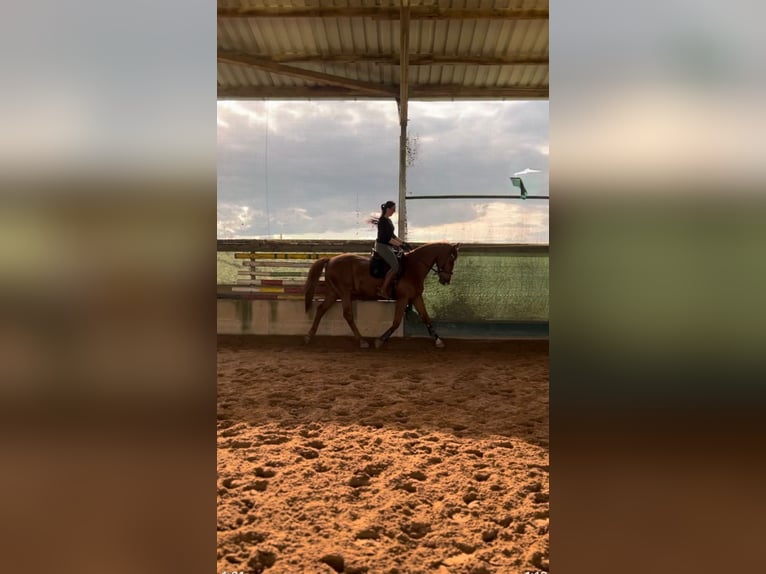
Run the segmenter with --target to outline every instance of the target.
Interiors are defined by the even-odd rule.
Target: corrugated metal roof
[[[380,0],[218,0],[218,98],[365,98],[398,97],[401,78],[400,55],[400,1]],[[548,98],[548,0],[411,0],[409,12],[408,99]]]

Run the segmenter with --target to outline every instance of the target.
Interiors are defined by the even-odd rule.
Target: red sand
[[[548,344],[544,341],[445,341],[446,349],[436,349],[428,339],[394,339],[381,350],[358,350],[351,337],[318,338],[306,348],[299,337],[249,337],[219,337],[218,371],[218,571],[285,573],[519,573],[529,570],[548,570]]]

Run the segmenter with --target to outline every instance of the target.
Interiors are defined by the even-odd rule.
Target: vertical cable
[[[268,141],[270,120],[270,110],[268,99],[265,103],[266,107],[266,123],[265,142],[264,165],[265,192],[266,198],[267,232],[267,238],[271,238],[270,223],[269,192],[268,167],[268,151],[269,145]]]
[[[356,219],[355,234],[355,238],[358,239],[359,237],[359,232],[361,223],[360,221],[359,202],[359,198],[358,185],[356,188]]]

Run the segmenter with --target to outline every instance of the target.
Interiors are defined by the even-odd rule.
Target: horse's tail
[[[305,311],[308,312],[311,306],[316,286],[320,276],[330,259],[329,257],[319,258],[310,268],[304,289],[305,295]]]

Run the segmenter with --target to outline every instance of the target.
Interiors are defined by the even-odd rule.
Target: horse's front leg
[[[401,323],[407,303],[407,298],[403,298],[397,299],[394,316],[394,320],[391,327],[381,335],[381,337],[375,340],[375,347],[379,348],[386,342]]]
[[[419,295],[412,301],[417,311],[431,336],[434,340],[437,347],[444,347],[444,344],[442,340],[438,335],[431,324],[431,320],[427,312],[422,295]]]

